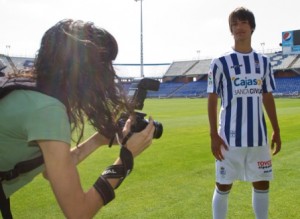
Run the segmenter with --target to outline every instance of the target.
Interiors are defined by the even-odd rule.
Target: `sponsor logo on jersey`
[[[262,93],[262,79],[258,78],[239,77],[232,77],[231,79],[235,88],[234,90],[234,94],[237,95],[255,94],[259,94]]]
[[[241,64],[237,64],[239,65],[233,65],[229,68],[233,69],[237,69],[243,67],[243,65]]]

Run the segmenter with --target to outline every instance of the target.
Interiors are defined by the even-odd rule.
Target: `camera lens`
[[[153,138],[157,138],[156,139],[160,138],[163,132],[163,128],[162,124],[156,121],[152,122],[154,123],[155,129],[153,136]]]

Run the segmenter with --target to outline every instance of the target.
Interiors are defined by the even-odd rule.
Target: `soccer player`
[[[209,71],[207,93],[208,91],[208,114],[210,127],[211,147],[212,153],[216,159],[216,185],[212,202],[213,218],[216,219],[226,218],[228,206],[228,196],[235,180],[239,180],[251,182],[253,187],[252,194],[252,203],[255,215],[257,219],[268,219],[269,192],[269,182],[272,178],[272,173],[271,150],[272,148],[273,155],[277,154],[281,148],[281,140],[274,99],[272,93],[275,88],[275,82],[270,62],[268,57],[253,50],[251,43],[251,38],[256,26],[254,14],[249,10],[243,7],[238,7],[229,16],[229,25],[230,31],[234,39],[234,44],[231,50],[223,55],[212,60]],[[273,130],[271,141],[271,149],[267,137],[267,129],[265,119],[263,112],[264,107],[271,123]],[[217,118],[218,104],[218,95],[221,100],[221,105],[219,117],[219,123]]]

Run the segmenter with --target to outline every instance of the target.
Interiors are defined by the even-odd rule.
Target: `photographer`
[[[133,159],[151,144],[155,128],[151,118],[145,129],[137,133],[129,131],[133,121],[128,119],[122,131],[118,125],[118,119],[122,112],[134,112],[123,92],[122,85],[118,80],[112,65],[118,51],[117,43],[113,36],[105,30],[97,27],[93,23],[69,20],[62,20],[48,30],[43,36],[40,48],[36,57],[34,67],[26,83],[20,82],[15,78],[8,81],[13,84],[7,92],[1,94],[0,105],[0,160],[1,200],[0,204],[3,218],[11,218],[9,210],[9,197],[20,188],[31,181],[37,174],[44,170],[44,175],[49,181],[58,203],[66,218],[92,218],[102,206],[114,199],[114,190],[133,169]],[[121,148],[119,157],[113,165],[109,167],[95,180],[95,184],[85,193],[82,188],[76,165],[83,160],[100,146],[109,144],[116,135]],[[9,171],[22,161],[37,159],[42,153],[44,165],[20,174],[11,174],[19,171]],[[97,132],[81,144],[86,120],[94,127]],[[70,145],[73,131],[79,133],[76,147],[70,150]]]

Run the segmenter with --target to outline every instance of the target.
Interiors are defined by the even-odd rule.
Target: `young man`
[[[208,93],[208,114],[210,126],[211,148],[213,154],[216,159],[216,185],[212,201],[213,215],[214,219],[226,218],[228,203],[228,195],[234,181],[239,180],[251,182],[253,186],[252,201],[254,212],[257,219],[263,219],[268,218],[269,192],[269,182],[272,178],[272,168],[270,148],[268,142],[266,124],[263,112],[263,106],[264,106],[272,126],[273,130],[271,141],[271,147],[273,151],[273,155],[277,154],[281,148],[281,140],[274,99],[271,92],[275,89],[275,82],[270,62],[267,57],[254,51],[251,46],[251,38],[256,26],[253,13],[245,8],[241,7],[234,10],[229,17],[229,25],[231,33],[234,39],[234,45],[231,51],[217,58],[213,59],[209,70],[207,91]],[[217,121],[217,115],[218,95],[221,99],[221,106],[219,118],[219,124]],[[220,126],[217,129],[217,122]]]

